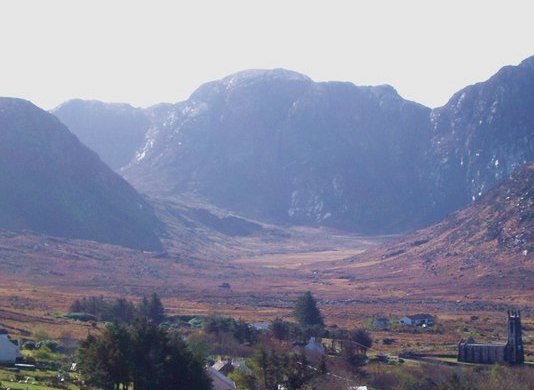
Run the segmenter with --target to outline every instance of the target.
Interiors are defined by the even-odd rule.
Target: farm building
[[[520,315],[520,311],[508,311],[507,324],[508,339],[506,344],[476,344],[471,336],[465,341],[461,340],[458,346],[458,361],[462,362],[481,363],[501,363],[520,364],[524,363],[524,353],[522,339]]]
[[[232,362],[228,360],[220,360],[216,362],[210,367],[221,373],[226,376],[227,375],[234,369]]]
[[[20,357],[20,353],[18,344],[10,340],[7,333],[4,329],[0,329],[0,363],[15,363],[16,359]]]
[[[399,324],[407,326],[416,326],[427,327],[435,325],[435,317],[429,314],[416,314],[414,315],[404,316],[399,319]]]
[[[306,351],[320,355],[322,355],[325,353],[325,349],[323,345],[316,340],[315,337],[311,337],[309,340],[308,344],[304,347]]]

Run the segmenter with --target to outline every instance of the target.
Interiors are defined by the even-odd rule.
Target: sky
[[[244,0],[143,1],[129,0],[0,0],[0,96],[12,96],[30,100],[42,108],[50,109],[71,98],[93,99],[111,102],[125,102],[144,107],[161,102],[177,102],[186,99],[201,84],[246,69],[286,68],[306,74],[316,81],[350,81],[357,85],[391,84],[405,98],[433,107],[444,105],[453,93],[468,85],[487,79],[505,65],[516,65],[534,53],[534,2],[527,0],[463,0],[391,0],[357,1],[272,0],[266,1]]]

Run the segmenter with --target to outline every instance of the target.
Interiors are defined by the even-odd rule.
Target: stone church
[[[466,341],[461,340],[458,346],[458,361],[462,362],[481,363],[499,363],[520,364],[524,363],[524,353],[522,341],[520,311],[518,310],[508,310],[507,327],[508,339],[506,344],[476,344],[473,338],[469,337]]]

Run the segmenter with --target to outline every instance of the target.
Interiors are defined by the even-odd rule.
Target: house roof
[[[229,361],[220,360],[216,362],[211,366],[214,370],[220,371],[226,366],[229,365],[231,365],[231,362]]]
[[[268,330],[271,324],[270,322],[258,322],[250,324],[252,327],[258,330]]]
[[[214,384],[214,388],[222,388],[219,386],[221,385],[228,389],[236,389],[236,387],[235,383],[219,372],[211,367],[208,367],[207,370],[208,374],[212,380]],[[220,384],[218,387],[216,383],[217,382]]]

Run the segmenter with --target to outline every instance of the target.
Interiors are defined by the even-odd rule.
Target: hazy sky
[[[432,107],[444,104],[453,93],[467,85],[487,79],[504,65],[515,64],[534,54],[534,2],[529,0],[483,1],[429,0],[355,1],[271,0],[267,1],[241,0],[188,1],[56,0],[0,0],[0,95],[21,97],[47,109],[73,97],[127,102],[137,106],[145,106],[164,101],[175,102],[185,99],[201,84],[247,68],[287,68],[306,74],[316,81],[333,80],[350,81],[358,85],[392,84],[404,97]]]

